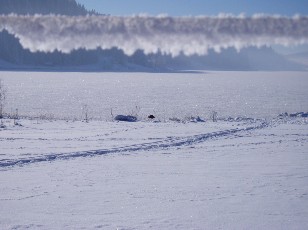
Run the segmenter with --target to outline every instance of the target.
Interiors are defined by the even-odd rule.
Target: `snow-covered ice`
[[[114,115],[135,112],[136,106],[140,108],[139,115],[144,118],[153,113],[161,120],[167,119],[172,117],[183,118],[187,116],[208,116],[211,111],[217,111],[219,116],[244,116],[256,118],[274,117],[281,113],[306,111],[308,107],[307,92],[308,85],[307,72],[207,72],[198,74],[186,73],[179,73],[175,74],[165,73],[80,73],[6,72],[0,72],[0,77],[7,87],[8,95],[6,110],[11,113],[18,109],[20,114],[35,117],[75,118],[80,120],[83,115],[83,109],[86,104],[90,118],[106,120],[111,121],[110,113],[112,108]]]
[[[308,229],[308,118],[284,116],[277,117],[278,113],[307,112],[307,90],[308,80],[306,73],[283,72],[279,73],[217,72],[190,74],[94,73],[25,73],[1,72],[0,76],[8,90],[7,111],[18,109],[21,118],[17,122],[21,125],[14,125],[13,119],[5,118],[0,133],[0,229],[194,229]],[[138,122],[111,122],[111,108],[114,114],[138,113]],[[211,122],[210,115],[213,110],[218,111],[218,122]],[[84,122],[84,103],[89,109],[89,122]],[[200,116],[206,122],[196,122],[190,116]],[[157,118],[153,122],[147,119],[148,114],[155,114]]]

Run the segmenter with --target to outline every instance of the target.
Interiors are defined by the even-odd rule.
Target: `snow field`
[[[246,229],[308,229],[308,182],[308,119],[300,117],[276,117],[281,113],[307,112],[307,73],[297,72],[253,72],[213,72],[197,74],[93,73],[27,73],[1,72],[0,76],[8,90],[6,112],[13,114],[17,107],[21,119],[16,121],[21,125],[15,125],[12,119],[2,119],[3,126],[0,130],[0,229]],[[139,122],[111,122],[111,108],[114,115],[138,113]],[[218,111],[219,122],[209,121],[211,111]],[[191,116],[205,118],[206,122],[188,122]],[[150,113],[157,117],[156,123],[145,119]],[[88,110],[89,122],[84,122],[85,104]],[[230,116],[237,119],[222,119]]]
[[[138,145],[139,151],[121,151],[100,155],[89,155],[85,157],[71,157],[40,162],[35,162],[7,167],[1,167],[0,176],[1,187],[0,198],[0,222],[3,229],[59,229],[64,228],[85,229],[150,229],[248,229],[307,229],[308,184],[307,153],[308,146],[307,129],[307,120],[297,118],[290,121],[276,121],[257,129],[247,130],[207,139],[204,141],[185,145],[142,149],[143,144],[163,139],[169,136],[186,137],[199,132],[216,133],[236,127],[242,128],[253,125],[235,122],[201,123],[174,123],[162,124],[144,123],[102,123],[108,134],[118,136],[127,146]],[[27,141],[31,152],[31,143],[35,146],[41,146],[42,151],[49,152],[43,147],[46,140],[24,139],[23,146]],[[60,127],[64,130],[65,124],[57,121],[31,125],[34,127]],[[91,123],[76,122],[76,124],[66,124],[81,130],[87,126],[92,127]],[[93,138],[102,138],[95,136],[80,142],[75,149],[81,149],[86,145],[81,142],[91,142]],[[118,138],[105,142],[112,148],[112,142],[116,145],[122,143]],[[25,127],[18,127],[20,137],[26,136]],[[51,136],[48,142],[54,142],[57,147],[60,139],[55,139]],[[0,132],[17,132],[9,128]],[[1,145],[10,141],[1,139]],[[71,132],[72,136],[78,136],[78,132]],[[70,134],[63,134],[64,140]],[[26,157],[22,154],[13,157]],[[20,149],[16,146],[17,154]]]

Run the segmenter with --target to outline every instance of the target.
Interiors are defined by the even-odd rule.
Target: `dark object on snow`
[[[285,113],[279,114],[278,117],[280,118],[284,118],[289,116],[289,115],[286,111]]]
[[[283,113],[278,116],[279,118],[290,117],[294,118],[297,117],[307,118],[308,116],[308,112],[300,112],[289,114],[286,112],[284,113]]]
[[[155,119],[155,116],[153,115],[149,115],[148,118],[151,119]]]
[[[179,118],[173,117],[168,119],[171,121],[176,122],[181,122],[181,120]]]
[[[303,112],[299,112],[297,113],[291,114],[288,116],[293,117],[304,117],[304,118],[308,117],[308,113]]]
[[[198,116],[196,117],[191,117],[190,120],[192,122],[196,122],[194,123],[200,122],[204,122],[206,121]]]
[[[114,120],[119,121],[131,122],[135,122],[137,121],[137,117],[129,115],[117,115],[114,119]]]

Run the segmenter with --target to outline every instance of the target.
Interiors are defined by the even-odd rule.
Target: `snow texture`
[[[0,16],[0,31],[5,30],[17,37],[24,48],[28,49],[33,52],[38,51],[51,52],[56,50],[67,53],[80,48],[89,49],[95,49],[99,47],[103,49],[109,49],[115,47],[123,50],[125,54],[132,55],[138,50],[143,50],[146,54],[159,52],[176,56],[182,53],[186,55],[191,55],[195,54],[202,55],[207,54],[209,49],[213,49],[219,53],[222,48],[234,47],[239,50],[244,47],[253,46],[260,47],[266,45],[280,44],[286,46],[290,45],[303,44],[308,42],[308,17],[302,16],[286,17],[276,16],[256,15],[252,17],[221,15],[215,17],[201,16],[197,17],[139,16],[124,17],[108,16],[80,16],[73,17],[67,16],[45,15],[23,16],[11,14]]]
[[[0,181],[0,229],[61,229],[65,228],[82,229],[86,228],[119,229],[249,229],[304,229],[308,228],[307,213],[308,198],[307,171],[308,125],[306,118],[283,118],[264,123],[260,121],[228,121],[189,123],[170,122],[166,123],[138,122],[133,123],[121,122],[90,122],[40,121],[20,120],[21,126],[14,126],[11,120],[5,120],[6,128],[0,131],[1,152]]]
[[[71,114],[70,119],[56,119],[51,116],[24,116],[17,120],[7,117],[2,120],[0,128],[0,229],[184,229],[308,229],[308,183],[308,157],[307,78],[306,73],[292,72],[285,73],[217,72],[198,74],[181,74],[145,75],[134,73],[109,74],[67,73],[28,73],[0,72],[0,76],[8,90],[7,105],[16,105],[21,111],[40,111],[52,108],[56,116],[66,109]],[[109,121],[102,119],[84,121],[74,118],[74,110],[68,105],[72,102],[65,97],[69,94],[81,105],[85,102],[78,95],[103,104],[111,100],[116,105],[118,99],[123,107],[130,108],[131,92],[137,93],[137,88],[143,93],[135,95],[145,105],[145,117],[137,106],[130,114],[140,113],[137,122]],[[252,106],[253,113],[267,118],[248,117],[244,112],[242,116],[224,116],[218,111],[217,123],[205,118],[190,107],[208,100],[218,108],[227,111],[233,107],[241,113],[240,105],[245,101]],[[178,107],[190,114],[189,118],[168,116],[173,113],[158,114],[153,121],[146,118],[160,104],[164,104],[177,115]],[[210,94],[199,94],[200,91],[210,91]],[[106,97],[98,97],[102,91]],[[92,106],[81,106],[84,110]],[[154,93],[163,97],[153,97]],[[41,100],[45,96],[50,101]],[[77,93],[72,94],[72,87]]]

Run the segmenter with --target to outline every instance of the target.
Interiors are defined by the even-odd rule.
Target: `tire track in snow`
[[[164,149],[175,147],[190,146],[196,144],[201,143],[209,139],[213,139],[222,138],[236,134],[241,132],[245,132],[252,131],[265,128],[269,126],[269,123],[265,122],[261,122],[261,123],[253,126],[249,126],[245,128],[241,128],[231,129],[209,133],[195,135],[183,137],[170,137],[159,141],[140,144],[126,146],[115,148],[95,150],[75,152],[69,153],[47,154],[45,155],[32,157],[15,159],[6,159],[0,160],[0,168],[4,168],[16,166],[23,166],[28,164],[44,162],[49,162],[57,160],[66,160],[81,157],[99,156],[100,155],[119,153],[130,152],[144,151]]]

